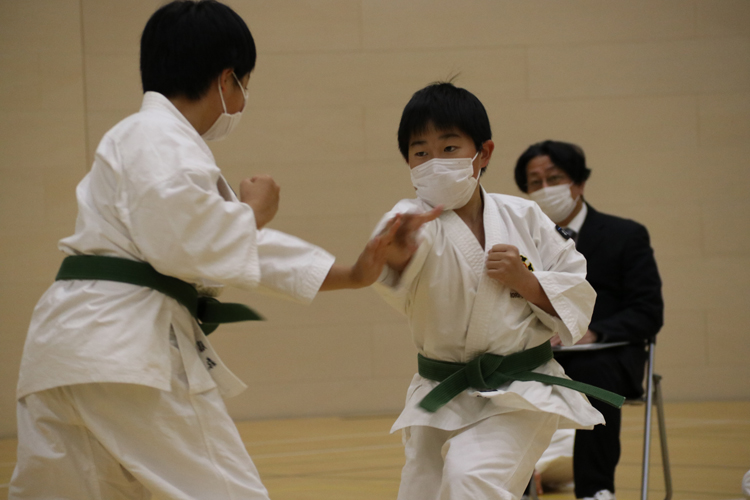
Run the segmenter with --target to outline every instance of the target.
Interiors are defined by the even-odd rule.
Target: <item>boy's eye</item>
[[[448,146],[443,150],[446,152],[452,152],[456,150],[457,148],[457,146]]]
[[[426,156],[427,154],[427,153],[423,151],[419,151],[414,153],[414,156],[421,157]]]

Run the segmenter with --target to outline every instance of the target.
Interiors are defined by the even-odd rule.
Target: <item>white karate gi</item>
[[[516,197],[483,193],[484,207],[485,250],[468,227],[453,211],[447,211],[421,229],[419,247],[400,277],[391,270],[385,270],[376,288],[388,302],[407,316],[417,349],[425,357],[445,361],[465,363],[484,353],[506,355],[538,346],[557,333],[566,345],[572,345],[586,332],[595,300],[595,293],[585,279],[586,271],[585,259],[575,250],[573,242],[564,239],[535,203]],[[581,393],[563,387],[535,382],[514,381],[493,391],[481,392],[466,390],[433,414],[423,410],[417,405],[438,383],[415,374],[407,393],[405,408],[391,430],[404,429],[407,461],[403,474],[399,499],[420,500],[482,498],[486,487],[491,488],[493,498],[514,499],[520,496],[537,460],[547,446],[556,428],[590,428],[604,420]],[[515,245],[526,259],[560,317],[553,317],[488,276],[486,272],[486,252],[499,243]],[[476,453],[472,447],[456,448],[458,434],[478,426],[486,428],[479,434],[497,437],[489,454]],[[425,465],[412,463],[425,455],[425,443],[432,440],[434,478],[422,487],[409,486],[422,483],[416,476],[426,474]],[[419,200],[402,200],[383,218],[376,231],[397,213],[426,211],[431,208]],[[464,487],[454,485],[459,478],[448,469],[457,460],[447,461],[449,452],[459,455],[466,471]],[[566,376],[558,363],[551,360],[533,371],[560,377]],[[509,446],[508,435],[489,430],[494,426],[509,427],[512,434],[526,445]],[[503,470],[505,475],[488,477],[483,474]],[[523,412],[524,418],[514,417],[513,412]],[[530,418],[536,412],[541,418]]]
[[[144,487],[163,498],[268,498],[219,394],[231,397],[247,387],[225,367],[186,308],[173,299],[149,288],[106,281],[56,281],[44,294],[34,310],[24,350],[17,391],[19,423],[19,462],[10,487],[10,498],[40,498],[47,487],[56,498],[67,495],[64,485],[70,484],[70,498],[111,498],[97,484],[130,484],[120,498],[138,498]],[[219,171],[209,147],[181,113],[162,94],[147,92],[140,111],[122,121],[105,135],[97,149],[94,165],[76,189],[79,209],[75,234],[59,242],[64,253],[112,256],[147,262],[160,272],[204,287],[225,285],[282,295],[304,302],[312,301],[335,259],[327,252],[294,237],[269,229],[257,230],[253,209],[239,202]],[[64,482],[54,472],[60,458],[39,428],[54,420],[48,427],[57,429],[49,439],[59,439],[68,463],[58,470],[79,471]],[[90,479],[94,464],[103,464],[102,453],[110,455],[111,467],[100,467],[100,481]]]
[[[575,429],[558,429],[552,437],[549,447],[545,450],[535,466],[536,471],[540,473],[542,478],[542,483],[545,489],[558,490],[568,490],[572,489],[574,485],[573,466],[573,452],[575,437]]]

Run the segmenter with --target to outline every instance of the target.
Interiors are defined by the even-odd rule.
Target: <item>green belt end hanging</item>
[[[208,335],[217,329],[221,323],[226,323],[246,321],[262,321],[265,319],[255,311],[244,304],[234,303],[223,303],[212,297],[198,297],[197,317],[200,321],[200,326],[204,333]]]

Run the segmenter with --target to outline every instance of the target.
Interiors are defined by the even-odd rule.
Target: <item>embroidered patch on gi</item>
[[[569,233],[563,228],[555,224],[555,228],[560,235],[566,240],[570,239],[571,238],[571,234]]]
[[[533,264],[531,262],[527,257],[521,254],[520,257],[521,260],[527,268],[528,270],[533,272],[534,270]]]

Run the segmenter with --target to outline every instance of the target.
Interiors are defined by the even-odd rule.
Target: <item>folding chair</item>
[[[645,346],[648,355],[645,374],[646,388],[643,396],[639,398],[627,399],[625,403],[634,405],[645,404],[646,409],[645,414],[642,477],[641,500],[648,500],[648,490],[652,423],[652,410],[654,403],[657,408],[657,413],[666,495],[664,500],[671,500],[673,493],[671,470],[668,451],[665,420],[662,393],[660,382],[662,377],[653,371],[655,356],[655,338],[651,337]],[[568,347],[558,346],[552,349],[557,352],[592,351],[627,345],[629,342],[613,342],[576,345]],[[535,481],[533,474],[527,491],[529,500],[538,500]]]
[[[660,383],[662,377],[653,371],[655,356],[655,338],[651,337],[647,344],[648,360],[646,370],[646,391],[641,398],[634,400],[626,400],[626,404],[633,404],[646,403],[645,418],[641,499],[648,500],[648,488],[650,457],[652,407],[656,403],[659,429],[659,434],[666,495],[664,500],[671,500],[673,492],[670,461],[668,452],[665,419],[662,394]]]

